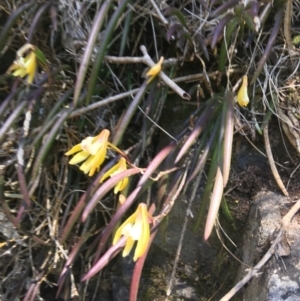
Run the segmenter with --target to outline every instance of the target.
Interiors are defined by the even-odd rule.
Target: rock
[[[251,301],[300,301],[300,226],[297,220],[297,216],[295,216],[290,225],[284,239],[287,243],[281,243],[279,248],[277,248],[276,252],[267,263],[259,272],[258,277],[252,279],[248,285],[242,291],[243,297],[238,300]],[[260,261],[271,245],[276,236],[277,231],[280,227],[281,216],[281,209],[286,213],[291,206],[291,203],[289,199],[273,192],[261,192],[256,195],[251,206],[247,227],[244,240],[242,261],[246,264],[253,267]],[[247,266],[243,265],[240,268],[237,281],[241,280],[247,272]]]

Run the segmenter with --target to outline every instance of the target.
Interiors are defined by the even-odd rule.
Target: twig
[[[300,208],[300,199],[299,199],[288,212],[282,219],[281,223],[285,230],[287,230],[287,228],[292,219],[297,212]]]
[[[300,208],[300,198],[297,202],[282,219],[281,222],[281,227],[274,242],[272,244],[268,251],[253,269],[249,270],[248,274],[239,282],[224,296],[219,300],[222,301],[227,301],[231,299],[253,276],[257,276],[260,269],[271,257],[275,252],[275,250],[277,246],[280,242],[283,235],[285,234],[289,224],[294,216]]]
[[[289,195],[282,181],[275,165],[272,153],[269,139],[268,130],[268,125],[267,123],[265,127],[263,130],[265,146],[267,156],[273,175],[275,180],[282,192],[285,196],[287,196]]]
[[[290,58],[292,57],[293,46],[291,38],[291,29],[292,11],[292,0],[287,0],[286,3],[285,13],[284,20],[284,35],[288,51]]]
[[[160,77],[165,83],[167,85],[178,94],[181,98],[189,100],[191,99],[191,96],[177,85],[174,81],[169,78],[165,73],[161,71],[159,74]],[[140,48],[144,56],[144,63],[148,65],[150,68],[156,64],[154,62],[148,54],[146,48],[143,44]]]
[[[123,57],[109,56],[105,56],[105,61],[109,62],[110,63],[121,64],[138,63],[145,63],[144,58],[145,57]]]
[[[148,54],[145,46],[143,44],[140,48],[143,54],[143,57],[123,57],[107,56],[105,57],[106,61],[113,63],[123,64],[134,63],[143,63],[149,66],[150,68],[156,64],[154,62]],[[160,77],[165,83],[167,85],[178,94],[181,98],[189,100],[191,99],[191,96],[177,85],[174,81],[169,78],[165,73],[161,71],[159,74]]]
[[[70,114],[68,118],[73,118],[75,117],[83,114],[96,109],[103,106],[107,105],[117,100],[123,99],[123,98],[135,95],[140,89],[138,88],[131,90],[123,93],[103,99],[90,105],[86,107],[81,108],[74,111]]]
[[[150,0],[151,3],[158,16],[158,17],[164,25],[168,25],[169,23],[165,18],[160,11],[160,10],[154,0]]]
[[[196,73],[198,74],[194,74],[180,77],[174,79],[173,81],[177,83],[180,82],[191,82],[205,79],[205,74],[203,73]],[[216,71],[212,72],[210,72],[207,74],[210,78],[215,79],[225,74],[224,72]],[[241,69],[235,69],[231,68],[227,70],[227,74],[233,74],[238,73],[242,74]],[[166,63],[166,62],[167,61],[163,62]]]

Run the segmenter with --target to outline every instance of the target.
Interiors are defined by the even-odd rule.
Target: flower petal
[[[34,52],[32,50],[25,59],[25,63],[28,75],[27,80],[28,83],[31,84],[33,82],[35,75],[37,67],[36,64],[36,56]]]
[[[101,183],[114,173],[118,170],[119,167],[119,163],[115,165],[111,168],[104,174],[100,180],[100,184]]]
[[[150,77],[147,82],[148,85],[161,70],[162,68],[162,64],[164,60],[164,57],[161,57],[158,63],[157,62],[154,66],[153,65],[150,69],[146,74],[146,76],[150,76]]]
[[[64,154],[67,156],[71,155],[82,150],[81,145],[82,144],[78,144],[73,147],[67,152]]]
[[[82,140],[82,143],[81,141],[80,145],[83,150],[92,154],[90,150],[91,146],[93,142],[94,137],[90,137],[90,136]]]
[[[27,73],[26,69],[25,69],[21,67],[19,67],[19,68],[15,70],[12,74],[12,75],[17,77],[18,76],[22,78],[27,74]]]
[[[100,134],[97,136],[93,138],[93,141],[89,148],[89,152],[94,155],[99,152],[100,148],[107,148],[107,144],[110,133],[110,131],[106,129],[103,129]]]
[[[90,172],[88,171],[90,171],[92,167],[91,162],[94,158],[94,156],[93,156],[88,153],[90,157],[81,165],[79,169],[85,173],[86,174]]]
[[[112,244],[114,245],[118,242],[122,235],[122,230],[121,225],[117,230],[114,236]]]
[[[6,73],[12,73],[14,77],[15,76],[24,77],[27,75],[27,83],[30,84],[33,82],[37,69],[37,61],[36,54],[31,50],[28,55],[24,58],[22,57],[23,53],[27,51],[29,47],[27,46],[30,44],[26,44],[18,51],[17,58],[9,68]]]
[[[126,159],[122,157],[121,157],[118,163],[115,165],[104,174],[100,180],[100,184],[101,183],[105,180],[110,176],[110,177],[114,176],[114,175],[126,170],[127,168],[126,163]],[[128,184],[128,177],[125,178],[117,183],[114,189],[114,193],[116,194],[124,189],[125,189]]]
[[[114,237],[113,241],[113,245],[117,243],[117,242],[120,238],[123,235],[128,236],[127,233],[128,226],[130,223],[130,227],[134,222],[136,218],[137,214],[137,210],[136,212],[132,214],[129,218],[127,218],[124,222],[117,230]]]
[[[106,157],[106,153],[107,151],[106,147],[103,146],[98,152],[96,155],[92,155],[91,157],[92,159],[89,164],[90,164],[89,170],[91,169],[95,169],[100,168],[100,166],[104,161]]]
[[[122,191],[127,187],[129,180],[127,176],[126,178],[125,178],[117,183],[117,184],[114,189],[114,194],[118,194],[117,193]]]
[[[131,238],[135,240],[139,240],[141,237],[143,228],[142,219],[139,215],[138,215],[136,220],[134,224],[131,229],[130,233],[129,234]]]
[[[83,161],[90,156],[90,154],[84,151],[80,151],[82,152],[77,153],[69,162],[70,165],[74,165]]]
[[[135,251],[133,260],[135,261],[144,254],[147,249],[149,243],[150,235],[150,228],[148,218],[148,214],[147,207],[145,204],[141,203],[140,206],[142,221],[142,233],[138,241]]]
[[[95,166],[91,168],[88,175],[91,177],[94,175],[97,169],[99,170],[100,169],[96,166]]]
[[[240,106],[244,107],[248,105],[249,101],[248,92],[247,94],[248,82],[248,78],[246,74],[243,78],[242,84],[238,92],[237,97],[237,101]]]
[[[125,257],[129,254],[133,246],[135,241],[129,237],[128,237],[126,241],[126,243],[122,253],[122,256]]]

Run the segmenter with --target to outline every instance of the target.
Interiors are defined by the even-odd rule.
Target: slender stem
[[[126,111],[125,115],[124,116],[118,126],[115,134],[113,139],[113,143],[114,145],[118,145],[121,141],[124,133],[136,110],[137,110],[139,103],[140,103],[145,92],[147,87],[146,81],[145,81],[139,90],[135,97]]]

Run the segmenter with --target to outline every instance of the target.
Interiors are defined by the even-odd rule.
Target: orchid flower
[[[242,84],[238,92],[237,97],[237,101],[240,106],[244,107],[248,105],[249,101],[248,92],[247,93],[248,83],[248,79],[247,75],[244,75],[242,80]]]
[[[23,56],[18,54],[17,58],[9,68],[6,73],[8,74],[12,73],[13,76],[18,76],[22,78],[26,77],[27,75],[27,83],[31,85],[35,77],[37,70],[37,57],[34,51],[34,48],[31,48],[28,53],[24,58]],[[27,51],[22,49],[23,51],[21,52],[23,52]],[[33,47],[35,46],[30,45]]]
[[[119,162],[106,172],[100,180],[100,184],[110,176],[111,177],[127,169],[126,163],[126,159],[122,157],[121,157],[119,161]],[[114,189],[114,193],[116,194],[119,192],[120,192],[125,189],[128,184],[128,177],[125,178],[119,182],[117,184]]]
[[[146,204],[140,203],[137,209],[118,229],[115,234],[113,241],[113,245],[117,243],[122,236],[126,236],[126,243],[122,255],[124,257],[128,255],[132,249],[136,240],[137,244],[134,255],[134,262],[143,255],[147,249],[149,243],[150,235],[150,229],[149,222],[152,218],[149,212],[148,212]]]
[[[106,129],[103,129],[100,134],[94,137],[89,137],[85,138],[82,142],[78,144],[73,147],[67,152],[64,154],[67,156],[75,154],[68,164],[74,165],[83,162],[80,167],[80,168],[85,174],[89,173],[89,176],[93,176],[96,170],[99,171],[101,165],[104,161],[107,153],[107,148],[113,149],[122,155],[122,151],[112,144],[113,143],[108,142],[109,134],[110,136],[110,131]]]
[[[157,75],[158,75],[162,68],[162,64],[164,60],[164,57],[161,57],[159,61],[159,62],[152,66],[146,74],[147,78],[148,76],[149,78],[147,82],[148,85]]]

